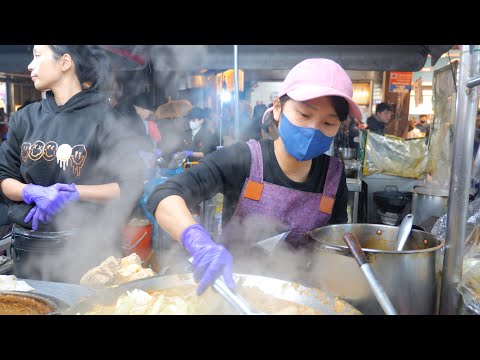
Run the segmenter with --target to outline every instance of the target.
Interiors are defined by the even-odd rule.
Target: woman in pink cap
[[[338,159],[326,155],[341,124],[350,115],[361,120],[361,111],[352,99],[352,83],[345,71],[336,62],[326,59],[307,59],[293,67],[280,87],[278,96],[265,114],[272,112],[274,120],[279,123],[279,138],[275,140],[251,140],[223,148],[207,156],[196,166],[172,178],[157,188],[151,195],[148,206],[161,227],[182,244],[193,257],[194,276],[199,283],[197,291],[200,295],[220,274],[231,289],[235,286],[232,276],[233,253],[236,259],[252,259],[254,244],[260,240],[285,231],[291,231],[285,243],[291,249],[305,249],[310,242],[308,232],[316,228],[330,224],[344,223],[348,222],[347,211],[348,192],[343,166]],[[214,196],[218,193],[224,193],[223,222],[223,245],[213,241],[209,233],[195,221],[188,208]],[[262,274],[265,269],[256,268],[254,272]],[[249,271],[258,264],[250,264]]]

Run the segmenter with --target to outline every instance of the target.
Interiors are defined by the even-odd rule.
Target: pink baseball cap
[[[311,58],[303,61],[294,66],[287,75],[280,88],[277,97],[287,95],[294,100],[299,101],[304,101],[320,97],[329,96],[339,96],[344,98],[349,104],[349,114],[359,120],[362,120],[362,112],[356,103],[352,100],[353,92],[351,80],[343,68],[338,64],[332,60],[319,58]],[[263,123],[267,113],[274,109],[270,108],[265,111],[262,121]]]

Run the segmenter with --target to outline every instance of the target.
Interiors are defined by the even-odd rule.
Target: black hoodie
[[[74,183],[78,185],[95,185],[115,182],[119,184],[122,196],[127,195],[134,199],[140,195],[143,189],[143,180],[141,175],[143,171],[142,163],[136,152],[137,145],[122,121],[119,121],[119,114],[110,106],[105,95],[92,90],[83,90],[72,97],[62,106],[57,106],[52,92],[47,92],[47,97],[40,102],[34,103],[13,114],[10,120],[7,140],[0,145],[0,182],[7,178],[17,179],[21,182],[47,186],[57,183]]]

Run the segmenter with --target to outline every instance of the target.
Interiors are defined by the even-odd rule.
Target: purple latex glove
[[[57,184],[52,185],[52,187],[59,191],[59,195],[63,200],[64,198],[64,204],[74,201],[74,202],[79,201],[79,194],[77,189],[75,183],[67,184],[59,183],[55,183]]]
[[[27,215],[24,220],[25,223],[30,223],[28,222],[32,221],[32,228],[35,232],[38,228],[38,224],[40,220],[43,224],[48,224],[51,220],[51,216],[47,214],[37,206],[34,206]]]
[[[184,151],[180,151],[188,157],[193,157],[193,151],[187,150],[182,150]]]
[[[213,241],[208,233],[203,227],[198,224],[194,224],[186,228],[181,235],[180,239],[182,244],[193,257],[192,264],[194,268],[194,277],[197,282],[200,279],[197,289],[197,295],[202,294],[208,286],[212,284],[221,273],[223,275],[226,285],[232,290],[235,286],[232,274],[232,269],[233,257],[224,246],[218,244]]]
[[[62,184],[58,183],[48,187],[33,184],[29,184],[22,189],[22,197],[27,204],[31,204],[34,202],[38,208],[39,208],[48,215],[51,216],[59,211],[70,201],[75,201],[79,199],[78,191],[76,189],[75,184]]]

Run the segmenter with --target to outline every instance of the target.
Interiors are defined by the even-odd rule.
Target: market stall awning
[[[433,66],[441,56],[454,45],[238,45],[238,67],[244,69],[289,69],[306,58],[319,57],[327,58],[335,61],[347,70],[392,71],[419,71],[425,64],[427,58],[430,54]],[[203,69],[227,69],[233,67],[233,45],[150,45],[150,58],[156,71],[185,71]]]
[[[149,50],[147,45],[91,45],[97,49],[102,49],[111,59],[113,69],[116,71],[135,71],[142,70],[147,66],[149,59],[148,54]],[[0,73],[30,74],[27,68],[33,57],[32,53],[34,45],[0,45]]]
[[[424,65],[428,56],[432,57],[433,66],[440,56],[450,49],[454,45],[238,45],[238,52],[239,67],[243,69],[276,69],[283,70],[292,68],[295,64],[306,58],[313,57],[322,57],[334,60],[347,70],[395,71],[419,71]],[[233,45],[99,45],[112,57],[114,69],[118,71],[130,71],[143,70],[149,60],[157,71],[197,71],[201,69],[228,69],[233,67]],[[32,58],[32,51],[33,45],[0,45],[0,72],[28,74],[27,67]]]

